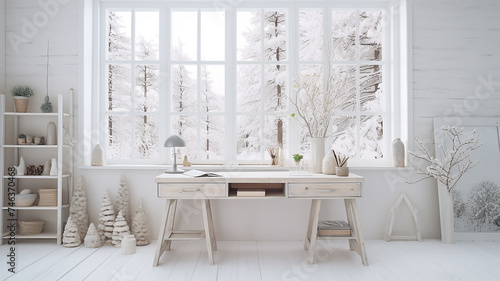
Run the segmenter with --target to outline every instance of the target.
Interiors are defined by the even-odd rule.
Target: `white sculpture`
[[[85,247],[90,248],[97,248],[101,246],[101,239],[98,233],[97,229],[93,223],[91,223],[89,227],[86,235],[84,239],[84,243]]]
[[[151,237],[149,229],[148,217],[143,207],[142,198],[139,203],[135,212],[131,226],[132,230],[132,234],[134,234],[136,238],[136,242],[137,246],[142,246],[151,244]]]
[[[79,175],[73,192],[70,209],[70,215],[78,227],[79,234],[81,238],[85,237],[87,230],[88,223],[87,202],[86,190],[85,186],[83,182],[83,177]]]
[[[56,158],[52,158],[51,162],[51,166],[49,175],[52,176],[57,176],[58,172],[57,160]]]
[[[108,193],[106,191],[103,196],[102,202],[99,214],[99,222],[98,229],[102,244],[109,244],[112,238],[113,234],[113,226],[115,219],[115,210]]]
[[[118,189],[118,193],[116,201],[117,210],[115,211],[119,212],[122,211],[122,213],[128,225],[129,223],[130,225],[130,205],[129,203],[130,199],[129,190],[127,182],[125,175],[121,175],[120,183],[120,187]]]
[[[19,162],[19,166],[16,167],[16,174],[20,176],[23,175],[25,175],[26,169],[26,167],[25,162],[23,157],[21,155]]]
[[[103,151],[102,147],[98,144],[97,144],[92,151],[91,165],[94,166],[103,166],[104,162]]]
[[[113,231],[112,242],[115,246],[116,247],[121,247],[121,242],[124,236],[126,235],[130,235],[130,229],[123,215],[122,211],[120,211],[113,225]]]
[[[48,123],[47,128],[46,145],[57,145],[57,129],[56,124],[52,121]]]
[[[51,165],[51,159],[47,159],[44,165],[44,169],[43,170],[42,175],[50,175]]]
[[[71,216],[68,219],[63,235],[63,246],[68,247],[75,247],[80,245],[81,241],[80,237],[78,233],[78,229]]]

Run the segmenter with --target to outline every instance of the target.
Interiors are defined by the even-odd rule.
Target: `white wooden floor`
[[[152,267],[155,244],[137,248],[137,253],[133,255],[121,255],[121,250],[108,245],[95,250],[83,247],[69,248],[57,246],[52,242],[23,242],[17,246],[15,275],[9,272],[6,262],[1,262],[0,280],[7,280],[169,280],[173,281],[194,280],[215,280],[224,281],[247,280],[253,281],[262,280],[270,281],[285,280],[406,280],[500,280],[500,243],[490,242],[460,242],[450,245],[446,245],[437,240],[387,242],[379,240],[367,240],[366,245],[370,266],[363,266],[359,256],[354,252],[349,251],[346,241],[323,241],[318,241],[316,252],[317,265],[310,265],[305,262],[306,254],[302,249],[303,241],[219,241],[215,257],[215,266],[209,266],[204,242],[172,242],[172,251],[162,255],[159,267]],[[0,255],[5,259],[9,249],[7,244],[0,247]]]

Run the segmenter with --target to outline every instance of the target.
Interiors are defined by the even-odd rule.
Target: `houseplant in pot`
[[[15,108],[17,113],[23,113],[27,112],[27,110],[29,99],[33,94],[33,91],[28,87],[23,85],[19,85],[14,87],[11,91],[12,94],[14,98]]]

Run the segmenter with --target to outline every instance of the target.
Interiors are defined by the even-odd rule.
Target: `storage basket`
[[[33,221],[18,221],[19,226],[18,233],[18,234],[23,235],[27,235],[38,234],[42,232],[43,224],[44,226],[44,221],[40,220],[35,220]]]

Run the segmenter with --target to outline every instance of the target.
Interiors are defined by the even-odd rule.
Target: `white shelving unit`
[[[12,236],[7,226],[12,222],[10,214],[15,213],[16,221],[25,216],[40,219],[56,219],[56,227],[44,227],[41,234],[27,235],[14,234],[15,239],[56,239],[59,246],[62,241],[63,228],[69,212],[69,206],[73,184],[73,146],[64,143],[64,131],[73,137],[73,89],[69,89],[69,112],[64,112],[63,94],[59,94],[57,99],[58,109],[56,113],[18,113],[5,111],[5,96],[0,94],[0,123],[3,127],[0,131],[0,172],[1,184],[0,201],[1,205],[0,220],[0,228],[2,235],[0,246],[4,241]],[[8,204],[9,186],[13,182],[16,193],[20,192],[24,185],[32,186],[38,182],[49,183],[54,182],[57,189],[57,206],[49,206],[12,207]],[[26,175],[11,177],[8,173],[8,167],[17,166],[20,156],[36,153],[38,151],[57,159],[58,169],[57,176],[42,175],[38,176]],[[33,118],[33,122],[55,121],[57,125],[57,145],[17,145],[17,137],[21,129],[23,133],[29,133],[26,128],[21,128],[19,124]],[[12,126],[6,126],[13,123],[13,128],[8,131]],[[6,157],[8,153],[11,157]],[[38,192],[32,188],[33,192]],[[43,119],[43,121],[35,119]]]

